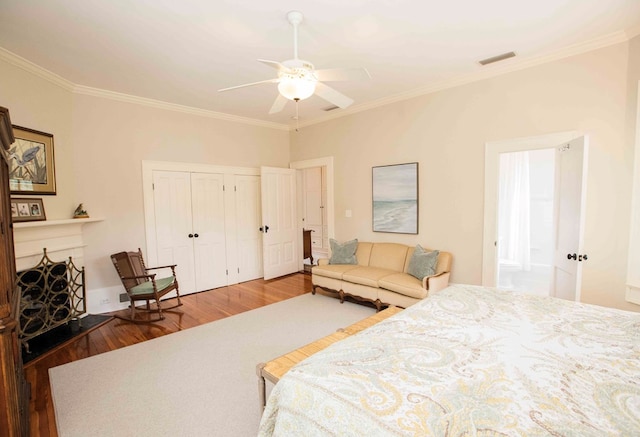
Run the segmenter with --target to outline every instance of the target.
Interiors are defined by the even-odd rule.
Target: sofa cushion
[[[357,263],[362,266],[368,266],[369,264],[371,252],[374,243],[366,242],[360,242],[359,240],[356,253]]]
[[[416,303],[420,301],[421,299],[410,297],[397,292],[392,291],[381,288],[377,289],[378,294],[378,298],[382,303],[397,306],[403,308],[407,308]]]
[[[369,266],[391,270],[395,272],[401,272],[403,271],[409,246],[403,244],[393,243],[375,243],[372,248],[370,257]]]
[[[385,289],[410,297],[420,299],[427,297],[428,293],[422,286],[422,281],[406,273],[395,273],[381,278],[378,282],[379,287]]]
[[[341,244],[336,239],[330,239],[331,255],[329,262],[329,264],[335,265],[340,264],[348,264],[353,265],[357,264],[356,253],[358,245],[358,240],[356,239],[345,242]]]
[[[316,266],[312,267],[312,275],[316,275],[338,279],[342,279],[343,274],[344,272],[358,268],[358,265],[339,264],[335,265],[324,265]]]
[[[371,267],[358,267],[348,271],[343,274],[342,279],[345,281],[377,288],[379,279],[394,273],[396,273],[393,270]]]
[[[421,281],[425,276],[431,276],[435,274],[439,251],[426,251],[418,244],[414,250],[407,268],[407,272]]]

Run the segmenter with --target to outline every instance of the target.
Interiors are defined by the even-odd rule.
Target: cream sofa
[[[357,300],[372,302],[379,311],[384,306],[393,305],[405,308],[428,296],[431,292],[436,292],[448,286],[452,257],[450,253],[439,251],[435,275],[425,277],[422,281],[406,272],[415,247],[402,244],[359,242],[356,251],[357,264],[329,264],[329,259],[320,259],[318,265],[312,268],[313,295],[319,289],[339,294],[342,303],[347,295]]]

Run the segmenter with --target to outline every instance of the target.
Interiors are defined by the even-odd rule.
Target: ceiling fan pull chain
[[[299,99],[295,99],[296,115],[296,132],[299,132],[299,106],[298,108]]]

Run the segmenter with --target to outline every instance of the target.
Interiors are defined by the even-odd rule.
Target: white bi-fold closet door
[[[153,186],[153,221],[147,230],[150,250],[158,265],[177,264],[177,275],[182,295],[262,277],[260,221],[260,178],[256,175],[241,175],[201,172],[152,170]]]
[[[156,235],[157,261],[160,265],[177,264],[177,276],[183,294],[219,287],[227,284],[226,247],[224,219],[224,175],[165,171],[153,171],[154,212]]]

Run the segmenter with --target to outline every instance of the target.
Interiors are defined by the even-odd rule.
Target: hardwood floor
[[[310,292],[312,288],[310,275],[299,273],[268,281],[256,280],[186,296],[182,298],[183,305],[166,313],[163,321],[150,324],[135,324],[115,319],[97,328],[84,336],[25,366],[26,379],[31,384],[30,416],[31,437],[49,437],[57,436],[54,413],[49,382],[48,369],[60,365],[127,346],[220,319]]]

